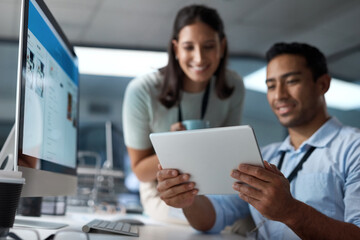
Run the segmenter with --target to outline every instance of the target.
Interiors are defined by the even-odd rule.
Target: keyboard
[[[119,221],[111,221],[96,219],[94,219],[82,227],[82,231],[87,233],[92,232],[113,233],[126,235],[130,236],[134,236],[138,237],[139,235],[139,230],[138,226],[133,225]]]

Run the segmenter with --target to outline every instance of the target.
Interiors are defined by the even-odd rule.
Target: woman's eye
[[[205,44],[204,49],[213,49],[214,47],[214,45],[206,45]]]
[[[184,48],[183,46],[184,50],[189,51],[193,50],[193,46],[184,46]]]

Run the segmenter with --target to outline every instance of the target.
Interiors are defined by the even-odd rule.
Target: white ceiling
[[[180,7],[193,3],[201,3],[216,8],[224,20],[229,44],[229,50],[232,55],[246,55],[262,57],[269,46],[278,41],[297,41],[306,42],[318,46],[329,59],[330,70],[334,75],[350,80],[360,80],[360,73],[357,66],[360,61],[360,32],[359,28],[360,18],[360,0],[194,0],[71,0],[44,0],[50,10],[58,21],[71,43],[78,45],[149,49],[156,50],[166,50],[175,14]],[[20,14],[20,0],[0,0],[0,39],[11,40],[17,40]]]

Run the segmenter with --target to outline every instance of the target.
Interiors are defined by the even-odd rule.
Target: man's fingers
[[[246,202],[255,207],[260,201],[249,196],[243,193],[240,193],[238,194],[240,198],[244,200]]]
[[[189,182],[190,176],[189,174],[179,174],[178,170],[170,169],[166,169],[158,171],[157,176],[158,182],[157,186],[157,190],[160,194],[160,198],[168,205],[173,207],[182,208],[191,205],[194,200],[195,196],[199,191],[195,188],[195,182]]]
[[[190,206],[194,201],[197,193],[198,193],[198,190],[194,189],[193,190],[185,192],[176,196],[172,198],[164,198],[163,201],[168,205],[173,207],[182,208]]]
[[[159,192],[163,192],[170,188],[174,187],[175,186],[183,183],[188,182],[188,181],[190,177],[188,174],[184,174],[180,175],[177,175],[179,176],[163,179],[160,181],[158,181],[157,189]]]
[[[242,194],[252,198],[253,199],[260,200],[263,195],[263,193],[259,190],[250,186],[250,185],[244,183],[236,182],[235,182],[232,187],[234,187],[232,188]]]
[[[271,171],[273,171],[273,169],[270,164],[266,161],[264,159],[264,164],[265,168]]]
[[[278,169],[276,165],[268,163],[268,162],[264,160],[264,164],[265,168],[278,175],[283,176],[282,172]]]
[[[273,169],[274,169],[275,173],[277,173],[279,175],[284,177],[283,173],[273,164],[270,164]]]
[[[268,182],[273,178],[273,174],[272,171],[270,171],[261,167],[247,164],[240,164],[238,168],[238,171],[241,173],[245,173],[245,174],[253,176],[261,180]]]
[[[259,179],[258,178],[244,173],[237,170],[233,170],[231,174],[231,176],[239,182],[248,184],[249,185],[254,188],[259,189],[259,190],[266,186],[263,185],[266,184],[263,180]]]
[[[194,190],[195,184],[196,183],[190,182],[189,183],[185,183],[174,186],[170,188],[165,189],[161,191],[159,191],[160,193],[160,198],[163,200],[176,197],[176,196],[181,195],[187,192]],[[159,189],[159,184],[158,187]]]
[[[179,175],[179,172],[175,169],[162,169],[164,170],[159,170],[157,173],[157,177],[158,181],[162,181],[169,178],[173,178]]]

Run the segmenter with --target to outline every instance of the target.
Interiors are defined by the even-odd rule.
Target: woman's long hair
[[[202,5],[191,5],[181,9],[178,13],[175,20],[173,28],[172,36],[169,42],[168,49],[168,55],[169,57],[167,66],[159,70],[164,75],[164,80],[159,97],[159,100],[165,107],[170,108],[179,103],[180,99],[180,91],[182,87],[182,82],[186,74],[182,70],[177,60],[173,47],[172,40],[178,40],[179,32],[186,26],[198,22],[205,23],[218,33],[221,42],[224,38],[226,41],[223,22],[216,10]],[[214,74],[216,77],[215,87],[217,96],[221,99],[226,99],[233,93],[233,87],[228,86],[225,78],[227,61],[228,55],[227,42],[226,42],[224,52],[224,54],[221,59],[218,68]]]

